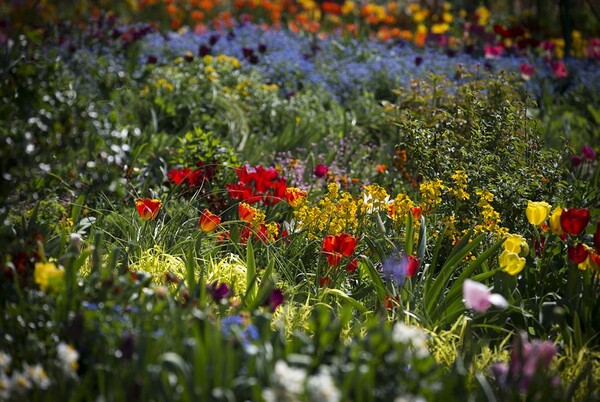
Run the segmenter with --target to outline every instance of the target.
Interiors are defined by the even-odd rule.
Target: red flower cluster
[[[167,176],[175,185],[186,184],[191,187],[200,186],[203,182],[211,180],[215,174],[214,166],[206,164],[202,162],[198,162],[198,168],[193,170],[188,167],[181,169],[174,168],[170,170]]]
[[[263,201],[265,205],[273,205],[285,199],[287,186],[284,178],[280,177],[278,172],[272,168],[265,168],[261,166],[251,167],[246,166],[235,169],[238,177],[238,183],[227,185],[227,190],[232,198],[241,200],[249,204],[255,203]]]
[[[349,234],[345,233],[342,233],[337,235],[327,235],[324,239],[322,250],[325,255],[330,266],[335,266],[339,265],[344,257],[349,257],[355,250],[357,242],[357,239]]]

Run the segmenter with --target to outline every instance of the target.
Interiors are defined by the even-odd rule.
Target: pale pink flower
[[[466,279],[463,284],[463,296],[466,307],[477,312],[485,312],[492,305],[502,309],[506,308],[508,304],[507,300],[499,294],[491,293],[491,290],[486,286],[478,282]]]

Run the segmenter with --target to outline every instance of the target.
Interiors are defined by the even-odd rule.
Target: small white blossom
[[[426,402],[426,399],[421,396],[417,396],[408,394],[409,395],[404,395],[396,397],[393,402]]]
[[[274,379],[275,383],[285,388],[289,392],[296,395],[301,394],[304,390],[304,386],[307,376],[306,371],[300,368],[290,367],[284,360],[278,360],[275,365]]]
[[[10,396],[12,385],[11,380],[6,374],[2,373],[0,373],[0,400],[7,400]]]
[[[50,384],[50,380],[44,368],[39,364],[32,366],[25,364],[24,366],[24,370],[27,375],[33,384],[39,388],[44,390],[49,388]]]
[[[0,371],[3,372],[7,372],[10,367],[10,365],[12,362],[12,357],[4,352],[0,351]]]
[[[326,366],[321,366],[318,374],[309,377],[307,384],[307,388],[310,401],[329,402],[339,402],[341,398],[340,390],[336,386],[329,370]]]
[[[18,392],[24,392],[32,388],[31,382],[26,374],[19,371],[13,372],[11,381],[12,385],[12,389]]]
[[[393,328],[393,340],[398,343],[406,344],[412,349],[416,357],[423,358],[429,356],[429,350],[427,344],[427,336],[425,332],[416,327],[407,325],[398,321]]]
[[[73,347],[63,342],[60,342],[57,347],[57,356],[65,372],[72,375],[76,375],[78,367],[78,363],[79,355],[78,351]]]

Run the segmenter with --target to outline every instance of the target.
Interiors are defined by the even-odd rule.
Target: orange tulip
[[[200,228],[205,232],[211,232],[215,230],[221,222],[220,217],[212,213],[208,209],[204,209],[200,218],[199,223]]]
[[[161,200],[155,199],[148,199],[150,198],[142,199],[141,198],[136,201],[136,205],[138,212],[140,216],[143,220],[151,220],[155,219],[158,214],[162,204]]]

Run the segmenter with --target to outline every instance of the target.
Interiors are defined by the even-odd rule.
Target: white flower
[[[10,365],[12,361],[12,357],[4,352],[0,351],[0,371],[3,372],[7,372],[10,367]]]
[[[427,336],[425,332],[416,327],[407,325],[401,322],[397,322],[394,326],[392,336],[395,342],[408,345],[413,351],[417,357],[422,358],[429,356],[429,350],[427,344]]]
[[[14,371],[11,380],[12,384],[12,388],[18,392],[24,392],[30,389],[32,386],[31,382],[26,374],[19,371]]]
[[[12,386],[11,379],[3,373],[0,373],[0,400],[6,400],[9,398],[11,391]]]
[[[24,370],[27,375],[33,384],[39,388],[44,390],[49,388],[50,384],[50,380],[45,370],[41,365],[42,364],[37,364],[33,366],[29,366],[28,364],[24,364]]]
[[[341,398],[340,392],[336,386],[329,370],[326,366],[321,366],[318,374],[309,377],[307,387],[310,401],[321,402],[339,402]]]
[[[426,399],[421,396],[416,396],[408,394],[406,395],[399,396],[394,399],[394,402],[426,402]]]
[[[290,367],[284,360],[278,360],[275,365],[274,380],[276,384],[286,389],[290,394],[300,395],[304,390],[304,385],[307,377],[306,371],[300,368]]]
[[[71,374],[76,375],[78,364],[79,354],[75,348],[63,342],[60,342],[57,347],[57,356],[59,360],[62,365],[65,372]]]

